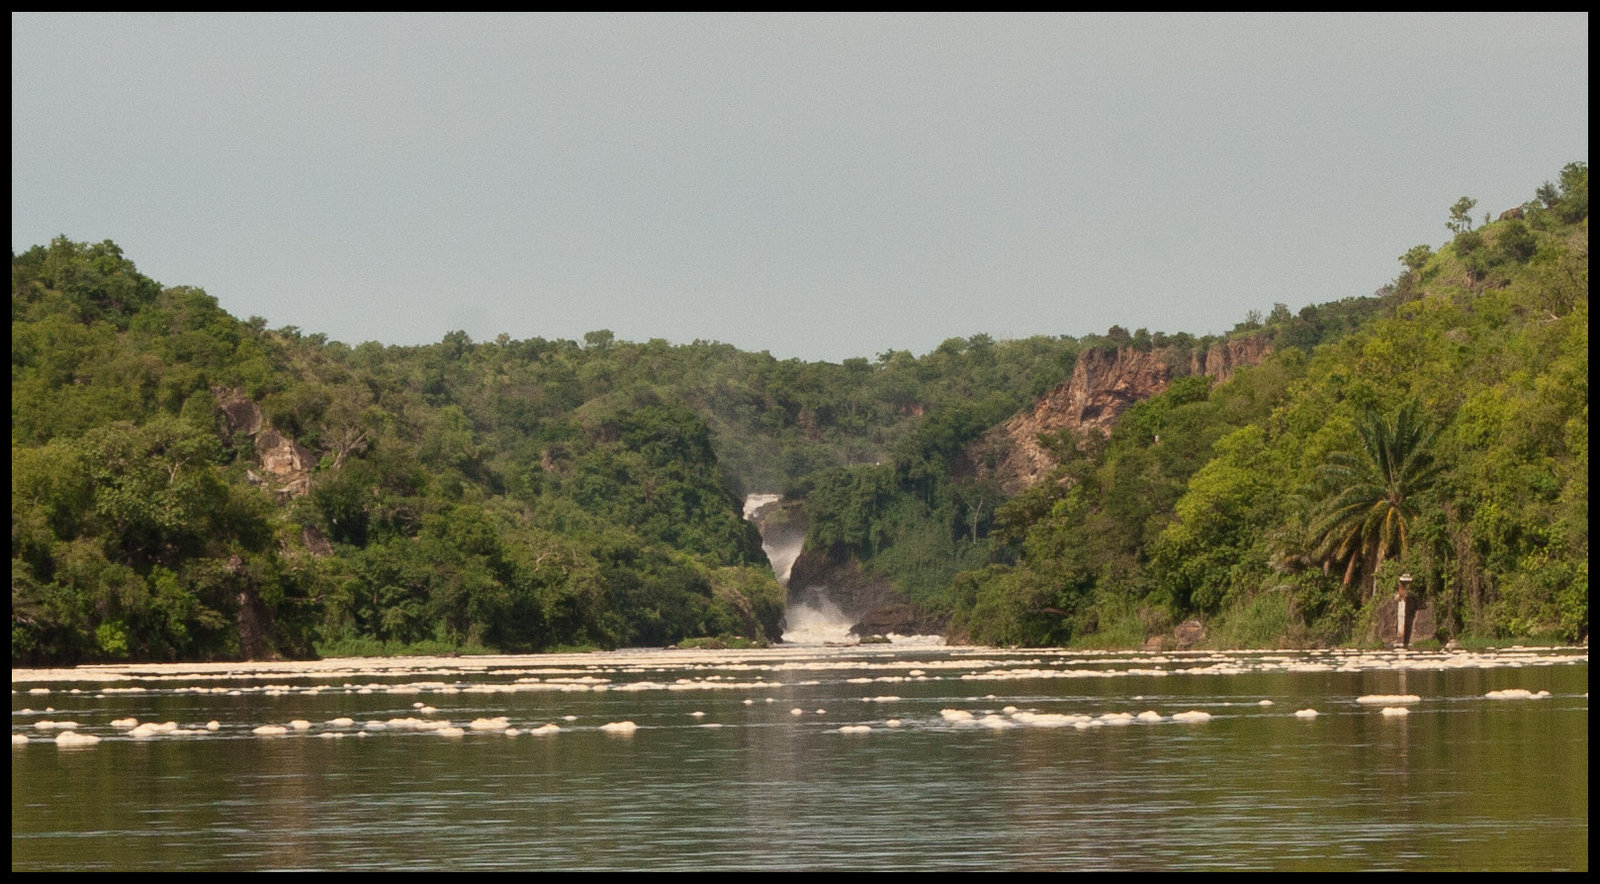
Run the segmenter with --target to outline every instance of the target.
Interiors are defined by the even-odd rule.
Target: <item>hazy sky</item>
[[[1409,246],[1447,242],[1449,207],[1463,194],[1478,199],[1477,217],[1525,202],[1569,161],[1588,161],[1588,14],[897,14],[456,14],[28,14],[12,14],[13,251],[67,238],[118,243],[143,272],[164,284],[204,287],[229,312],[354,343],[425,344],[459,328],[474,338],[575,338],[602,328],[625,340],[718,341],[784,358],[836,361],[901,349],[924,354],[949,337],[1101,334],[1111,326],[1200,334],[1226,332],[1253,311],[1367,295],[1396,276]]]

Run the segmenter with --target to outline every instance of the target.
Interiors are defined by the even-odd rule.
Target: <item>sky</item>
[[[349,343],[429,344],[458,329],[474,339],[574,339],[605,329],[623,341],[715,341],[784,359],[837,362],[900,350],[922,355],[949,338],[1099,335],[1110,329],[1223,334],[1255,312],[1370,295],[1398,275],[1407,248],[1448,242],[1449,206],[1469,195],[1479,217],[1521,204],[1589,150],[1587,13],[1409,14],[342,14],[12,13],[12,252],[53,240],[114,241],[147,277],[206,290],[228,313]]]

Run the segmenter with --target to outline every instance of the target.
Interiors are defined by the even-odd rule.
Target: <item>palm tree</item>
[[[1439,431],[1421,416],[1418,403],[1413,399],[1401,407],[1391,424],[1373,407],[1366,408],[1357,419],[1360,450],[1333,452],[1320,471],[1326,497],[1314,516],[1311,527],[1315,555],[1326,572],[1336,566],[1344,568],[1344,586],[1361,585],[1365,576],[1374,575],[1384,558],[1402,555],[1409,546],[1422,495],[1435,483],[1442,469],[1430,452]]]

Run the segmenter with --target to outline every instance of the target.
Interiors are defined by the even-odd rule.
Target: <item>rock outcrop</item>
[[[317,455],[273,427],[258,404],[238,388],[214,387],[212,391],[222,417],[224,437],[239,450],[253,450],[256,456],[255,466],[245,470],[249,482],[273,493],[281,503],[308,493]],[[315,657],[310,645],[284,636],[278,629],[272,609],[261,599],[256,581],[242,557],[234,554],[228,561],[227,572],[234,581],[237,602],[236,621],[242,656],[249,660],[281,660],[288,656]],[[304,525],[299,533],[305,549],[314,557],[329,557],[334,551],[331,542],[316,526]]]
[[[300,497],[309,490],[311,472],[318,462],[315,453],[274,429],[264,416],[259,405],[238,389],[214,388],[212,392],[222,413],[229,438],[240,435],[253,437],[253,445],[261,471],[250,470],[247,474],[252,483],[266,487],[282,498]]]
[[[1173,348],[1143,351],[1131,347],[1092,349],[1081,354],[1070,378],[1039,400],[1032,409],[1020,413],[983,437],[970,455],[975,471],[996,478],[1008,495],[1017,493],[1038,481],[1056,465],[1056,458],[1038,441],[1041,435],[1055,435],[1067,430],[1108,436],[1121,415],[1133,404],[1165,391],[1175,378],[1202,374],[1217,383],[1227,382],[1240,367],[1257,365],[1272,351],[1267,341],[1259,336],[1221,340],[1202,353]]]
[[[780,501],[776,495],[769,495],[770,500],[753,507],[748,499],[746,503],[746,519],[756,527],[760,535],[762,547],[774,572],[775,577],[781,585],[788,586],[791,569],[804,544],[808,523],[800,501]]]
[[[867,639],[876,636],[903,635],[948,635],[949,627],[948,618],[929,615],[910,603],[903,602],[880,606],[863,614],[852,627],[851,632],[861,639]]]
[[[835,607],[853,625],[850,631],[860,638],[889,634],[910,635],[944,634],[949,626],[947,618],[932,616],[921,610],[885,580],[865,574],[856,559],[841,549],[831,550],[805,550],[794,562],[787,585],[787,599],[790,607]]]
[[[275,430],[269,429],[257,434],[255,441],[255,448],[263,471],[272,477],[274,488],[281,497],[297,497],[309,491],[311,470],[316,466],[316,458],[313,452]]]
[[[1192,649],[1202,645],[1208,640],[1209,634],[1203,623],[1196,619],[1191,619],[1179,624],[1168,632],[1149,635],[1141,648],[1148,652],[1164,652],[1176,650],[1183,651]]]
[[[213,390],[218,402],[218,406],[224,417],[228,434],[232,436],[238,434],[253,435],[259,432],[264,421],[262,413],[258,404],[244,395],[243,391],[226,388],[218,388]]]
[[[906,603],[906,599],[886,581],[866,575],[855,558],[842,550],[819,550],[809,549],[800,553],[793,563],[787,585],[787,600],[790,607],[815,606],[825,601],[837,607],[848,619],[855,620],[881,607]]]

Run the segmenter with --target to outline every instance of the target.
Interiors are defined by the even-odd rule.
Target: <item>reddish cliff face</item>
[[[1229,380],[1238,368],[1259,365],[1273,351],[1265,337],[1248,337],[1216,342],[1202,355],[1198,354],[1191,358],[1189,368],[1185,374],[1203,374],[1211,378],[1216,385]]]
[[[1081,355],[1070,378],[1036,402],[1034,408],[1020,413],[989,433],[978,445],[972,457],[979,471],[999,480],[1007,493],[1012,495],[1038,481],[1056,465],[1055,458],[1037,441],[1040,434],[1055,434],[1065,430],[1090,431],[1106,437],[1122,413],[1134,403],[1163,392],[1175,378],[1191,375],[1206,375],[1218,383],[1227,381],[1239,367],[1259,364],[1272,350],[1264,338],[1240,338],[1214,343],[1204,354],[1170,350],[1139,351],[1131,348],[1089,350]]]

